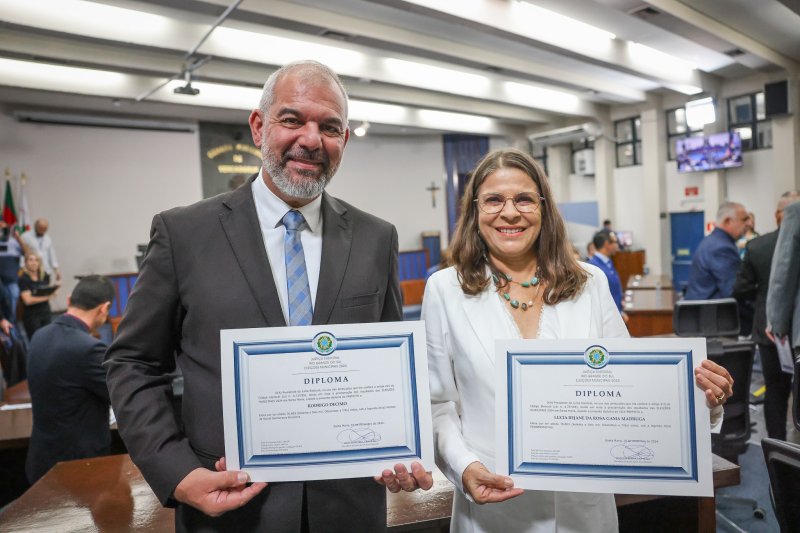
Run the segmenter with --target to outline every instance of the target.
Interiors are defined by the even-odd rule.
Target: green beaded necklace
[[[510,304],[512,308],[517,309],[521,307],[523,311],[525,311],[533,307],[534,303],[533,298],[527,302],[520,302],[516,299],[512,299],[508,290],[502,292],[500,288],[500,278],[496,275],[492,273],[492,278],[503,298]],[[513,281],[510,275],[503,273],[501,274],[508,284],[515,283],[524,288],[536,287],[536,294],[534,295],[534,299],[538,297],[539,292],[541,288],[538,267],[536,273],[530,280],[519,282]]]

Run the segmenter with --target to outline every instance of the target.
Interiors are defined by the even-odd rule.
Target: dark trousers
[[[248,533],[255,532],[278,533],[385,533],[387,529],[386,489],[371,478],[350,479],[279,483],[270,483],[266,488],[243,507],[213,519],[188,505],[178,504],[175,515],[176,533]]]
[[[786,440],[787,433],[786,428],[788,401],[791,390],[792,374],[785,373],[781,369],[775,344],[763,344],[759,343],[758,346],[761,358],[763,373],[766,389],[764,403],[764,413],[768,436],[777,439]]]
[[[26,310],[23,315],[23,324],[29,340],[31,340],[36,330],[51,323],[51,314],[49,308],[44,312],[30,312]]]

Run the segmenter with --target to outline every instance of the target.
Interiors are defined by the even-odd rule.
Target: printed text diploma
[[[653,339],[534,340],[497,341],[496,346],[497,380],[496,398],[497,420],[497,472],[512,476],[517,487],[563,491],[704,496],[713,495],[709,414],[703,393],[695,386],[693,369],[706,357],[705,339]]]
[[[409,467],[412,461],[419,461],[428,469],[433,467],[431,422],[424,327],[421,322],[384,323],[225,330],[221,332],[221,355],[226,458],[229,469],[240,469],[249,473],[253,481],[290,481],[374,476],[400,462]]]

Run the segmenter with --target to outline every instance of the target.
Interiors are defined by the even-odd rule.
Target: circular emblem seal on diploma
[[[597,369],[605,367],[609,361],[609,353],[604,347],[597,345],[593,345],[586,349],[584,353],[584,360],[586,364],[592,368]]]
[[[336,350],[337,343],[334,335],[327,332],[321,332],[314,337],[312,341],[312,347],[315,352],[321,356],[325,356],[329,355]]]

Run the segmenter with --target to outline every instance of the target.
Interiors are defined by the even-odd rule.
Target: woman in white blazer
[[[465,191],[459,224],[449,250],[452,266],[434,274],[427,283],[421,315],[426,322],[436,463],[456,488],[450,531],[481,532],[614,532],[618,526],[614,495],[521,490],[513,488],[512,479],[495,474],[494,449],[494,340],[532,337],[537,339],[627,337],[628,333],[610,294],[606,277],[597,267],[575,261],[565,229],[543,172],[530,156],[513,148],[490,153],[478,164]],[[721,405],[732,392],[732,379],[724,369],[707,360],[696,372],[696,382],[704,391],[712,412],[712,420],[721,421]]]

